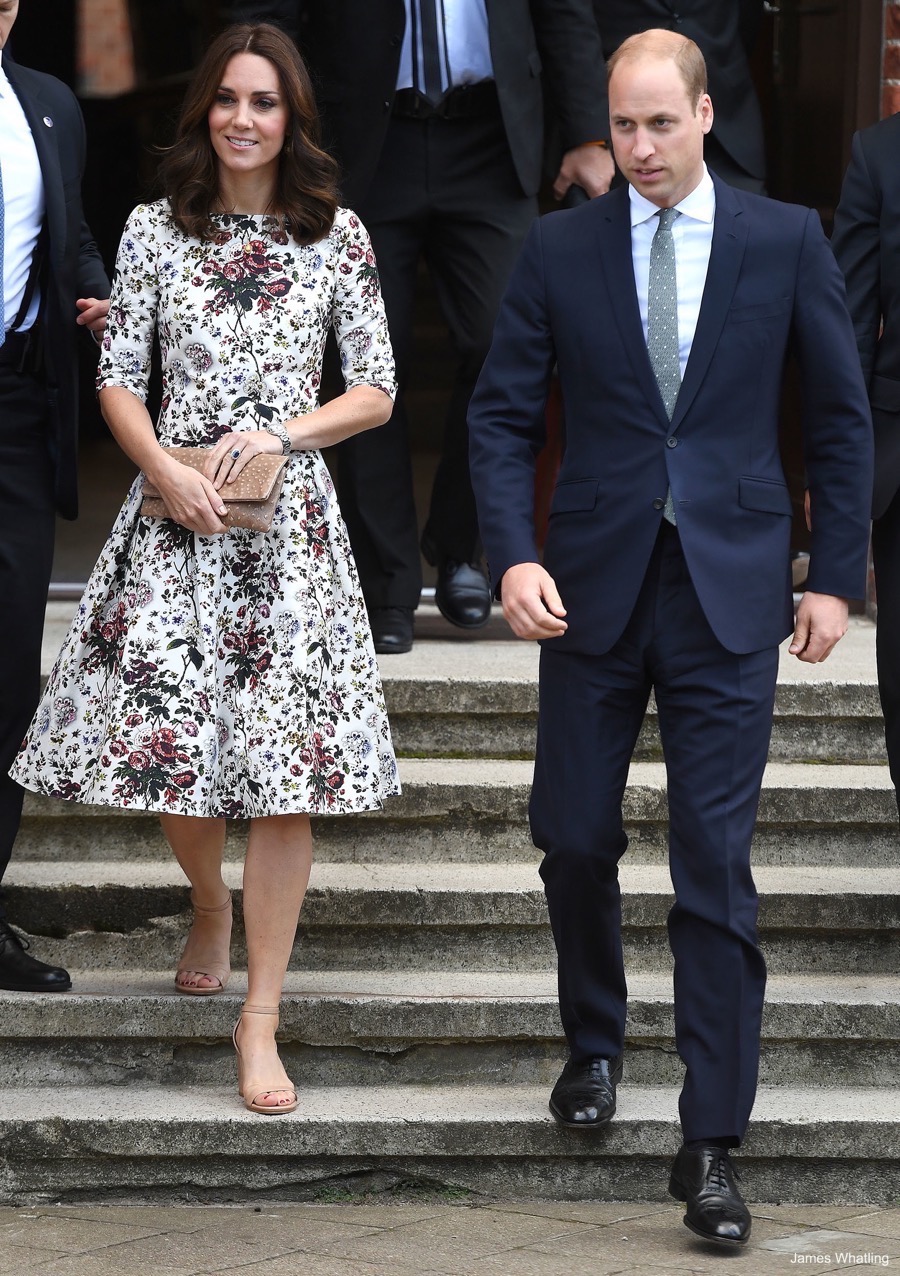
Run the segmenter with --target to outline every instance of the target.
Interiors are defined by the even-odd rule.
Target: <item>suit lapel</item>
[[[721,333],[740,273],[748,232],[747,220],[731,188],[714,177],[716,196],[716,210],[708,270],[693,342],[671,424],[673,430],[677,429],[687,412],[705,376]]]
[[[6,75],[21,104],[32,134],[40,165],[44,186],[46,214],[48,225],[50,250],[56,264],[60,265],[66,240],[65,201],[58,150],[58,121],[54,120],[48,103],[43,100],[39,90],[26,91],[21,84],[16,64],[5,56],[3,64]],[[49,126],[45,120],[52,120]]]
[[[638,383],[644,390],[651,405],[664,424],[668,425],[668,419],[657,385],[644,336],[634,277],[631,235],[630,204],[627,185],[617,188],[603,199],[601,219],[598,225],[597,237],[612,313],[618,326]]]

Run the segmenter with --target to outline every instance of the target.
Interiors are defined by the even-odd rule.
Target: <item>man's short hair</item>
[[[695,42],[678,33],[663,29],[651,29],[628,37],[613,53],[607,63],[607,78],[611,78],[615,69],[620,63],[635,62],[647,58],[674,61],[684,82],[692,108],[695,113],[701,95],[707,92],[707,72],[705,60],[701,51]]]

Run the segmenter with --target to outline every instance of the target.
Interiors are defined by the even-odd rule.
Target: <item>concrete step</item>
[[[281,1054],[289,1071],[307,1086],[476,1084],[553,1084],[567,1055],[558,1018],[555,975],[466,971],[400,974],[363,971],[289,972],[280,1020]],[[0,1089],[27,1086],[189,1086],[231,1083],[235,1069],[230,1034],[246,989],[246,977],[238,972],[220,997],[188,1000],[172,990],[172,970],[161,971],[73,972],[74,992],[53,997],[0,992]],[[788,976],[770,978],[763,1022],[761,1081],[770,1085],[814,1085],[825,1077],[832,1086],[893,1086],[900,1067],[900,989],[894,976]],[[631,1085],[680,1084],[683,1068],[675,1052],[671,976],[638,972],[630,977],[625,1079]]]
[[[541,970],[552,969],[553,950],[542,886],[534,864],[443,864],[410,862],[403,864],[316,864],[295,945],[294,962],[301,969],[412,969]],[[41,958],[81,968],[168,968],[187,923],[187,892],[175,860],[158,863],[12,863],[7,876],[10,913],[27,933],[40,936]],[[755,871],[760,897],[760,931],[771,971],[900,973],[900,868],[760,867]],[[672,900],[668,869],[658,865],[626,864],[621,867],[625,947],[630,969],[663,969],[669,961],[665,922]],[[233,887],[239,886],[239,865],[229,864],[225,875]],[[241,965],[245,949],[239,928],[233,958]]]
[[[27,1087],[0,1093],[0,1201],[5,1204],[102,1200],[245,1200],[282,1194],[298,1200],[337,1189],[351,1193],[399,1182],[438,1184],[506,1197],[583,1198],[587,1189],[592,1199],[665,1199],[670,1162],[679,1142],[675,1088],[621,1086],[616,1120],[591,1136],[559,1128],[547,1113],[547,1088],[517,1085],[301,1088],[298,1111],[275,1120],[244,1111],[233,1086],[164,1091],[136,1085],[127,1087]],[[739,1163],[748,1199],[850,1204],[894,1202],[900,1166],[900,1100],[895,1087],[876,1089],[762,1088]]]
[[[444,621],[432,603],[422,603],[416,615],[416,643],[411,653],[379,659],[396,747],[401,754],[412,757],[530,758],[533,754],[536,724],[539,650],[535,644],[515,641],[496,606],[489,625],[474,638]],[[863,618],[853,617],[847,634],[829,660],[820,665],[802,665],[782,647],[770,757],[774,761],[814,761],[836,763],[876,763],[884,760],[883,728],[874,664],[874,626]],[[45,676],[52,664],[75,609],[75,603],[50,603],[47,610],[42,665]],[[637,760],[658,760],[661,754],[653,702],[637,750]]]
[[[528,832],[527,809],[532,773],[531,762],[407,759],[399,765],[404,794],[388,802],[383,811],[360,816],[323,818],[315,822],[316,854],[319,861],[374,863],[390,862],[493,863],[540,859]],[[889,866],[900,864],[900,840],[897,835],[897,808],[887,767],[772,763],[766,770],[754,848],[755,863],[764,864]],[[169,854],[154,814],[63,802],[28,794],[15,856],[16,862],[53,860],[124,861],[155,860]],[[665,769],[661,763],[634,763],[623,803],[632,862],[664,863],[667,855],[667,819]],[[227,853],[231,860],[243,858],[246,827],[230,824]]]
[[[409,655],[382,658],[380,663],[396,746],[406,756],[532,757],[536,730],[538,650],[534,644],[482,639],[475,643],[458,634],[438,641],[418,641]],[[853,618],[846,636],[827,662],[813,666],[801,664],[782,647],[770,756],[773,761],[880,762],[884,759],[883,727],[874,664],[874,625],[862,618]],[[659,760],[661,753],[653,701],[638,744],[637,760]],[[417,615],[417,634],[432,635],[430,608],[422,607]]]

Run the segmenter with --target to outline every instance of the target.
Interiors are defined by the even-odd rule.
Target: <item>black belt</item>
[[[436,106],[423,97],[413,88],[398,90],[395,95],[392,110],[394,115],[403,118],[429,119],[434,118],[450,119],[467,118],[495,114],[500,110],[495,80],[485,80],[476,83],[456,86],[447,93]]]
[[[34,329],[24,332],[12,331],[7,334],[5,340],[0,348],[0,366],[16,366],[19,372],[24,370],[35,339]]]

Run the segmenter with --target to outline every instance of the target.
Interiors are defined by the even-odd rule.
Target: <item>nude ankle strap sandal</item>
[[[295,1110],[299,1102],[296,1090],[292,1087],[265,1087],[249,1097],[244,1093],[243,1078],[243,1061],[236,1034],[241,1021],[239,1017],[233,1031],[232,1038],[238,1064],[238,1092],[248,1110],[264,1115],[277,1115],[286,1114]],[[279,1015],[279,1007],[257,1006],[245,1003],[240,1014],[254,1014]],[[285,1094],[293,1096],[289,1102],[276,1105],[259,1103],[260,1099],[268,1095],[283,1095]]]
[[[230,964],[198,958],[196,965],[184,964],[190,960],[186,955],[190,941],[189,937],[178,968],[175,975],[176,990],[185,995],[210,996],[223,992],[231,973]],[[220,914],[232,908],[232,900],[230,892],[228,898],[222,905],[211,908],[197,905],[191,892],[190,900],[194,916],[213,915]],[[181,977],[190,973],[218,980],[218,986],[192,986],[181,982]]]

